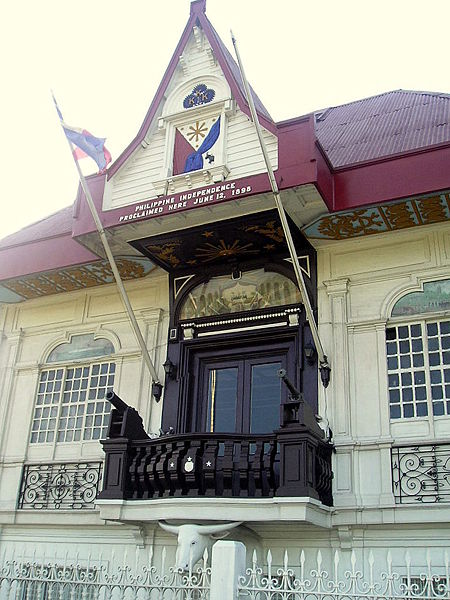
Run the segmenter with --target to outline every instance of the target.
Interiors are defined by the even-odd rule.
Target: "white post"
[[[210,600],[236,600],[238,596],[238,577],[245,574],[246,560],[246,549],[244,544],[240,542],[230,541],[218,541],[213,546],[212,552]]]

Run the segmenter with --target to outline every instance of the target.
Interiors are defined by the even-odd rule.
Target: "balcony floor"
[[[157,520],[179,520],[184,522],[191,520],[196,522],[204,520],[214,520],[254,522],[298,521],[325,528],[331,528],[333,508],[326,506],[316,499],[305,497],[243,498],[200,498],[180,497],[145,500],[118,500],[100,499],[96,500],[96,506],[100,511],[100,518],[111,521],[132,522],[153,522]]]

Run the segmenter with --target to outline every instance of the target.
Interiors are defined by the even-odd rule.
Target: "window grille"
[[[391,326],[386,329],[386,339],[389,397],[391,419],[450,415],[450,321],[419,322]]]
[[[114,386],[115,362],[102,362],[89,365],[84,365],[47,369],[41,372],[38,387],[30,439],[31,443],[60,442],[75,442],[83,440],[96,440],[106,436],[110,406],[104,399],[106,391]]]

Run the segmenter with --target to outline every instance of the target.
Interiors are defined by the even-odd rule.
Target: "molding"
[[[135,524],[137,525],[133,528],[131,532],[135,540],[137,548],[142,549],[144,549],[146,545],[146,534],[145,527],[141,524]]]
[[[205,185],[222,182],[226,180],[230,172],[229,168],[225,165],[217,165],[219,166],[210,167],[195,171],[169,176],[153,182],[155,192],[158,197],[185,191]]]
[[[393,503],[389,505],[372,507],[343,507],[335,508],[332,517],[332,528],[344,525],[378,526],[401,525],[409,525],[413,527],[420,525],[427,525],[443,523],[447,524],[450,520],[450,503],[438,503],[431,505],[424,506],[408,505],[402,505]]]
[[[394,443],[394,439],[391,437],[386,438],[380,438],[364,440],[354,440],[350,441],[346,440],[341,443],[340,444],[339,439],[334,438],[333,443],[336,449],[336,452],[348,450],[352,450],[361,448],[370,450],[375,449],[380,449],[391,448]]]
[[[94,509],[89,511],[61,510],[24,510],[26,509],[16,510],[0,509],[0,525],[17,525],[26,526],[55,527],[60,526],[64,527],[73,525],[76,526],[104,526],[104,521],[100,518],[98,510]]]
[[[378,318],[363,321],[359,323],[348,321],[347,326],[348,332],[354,334],[363,333],[371,331],[384,330],[386,328],[387,322],[386,320]]]
[[[346,294],[348,291],[350,280],[349,278],[340,278],[342,279],[327,280],[322,282],[326,289],[327,294],[330,296],[342,294]]]
[[[251,331],[270,328],[277,327],[285,327],[287,323],[283,322],[276,323],[272,323],[243,327],[221,330],[216,330],[207,332],[199,333],[197,337],[203,337],[210,336],[219,335],[238,332]]]
[[[351,526],[338,526],[337,531],[339,542],[341,550],[353,550],[354,545],[353,532]]]
[[[157,324],[163,319],[166,312],[163,308],[153,308],[151,309],[144,309],[138,310],[139,317],[147,324]]]
[[[186,521],[187,514],[189,520],[195,521],[214,520],[235,520],[257,522],[300,521],[328,529],[330,528],[333,508],[325,506],[315,499],[303,497],[299,498],[286,497],[262,498],[186,498],[175,498],[127,501],[123,500],[96,500],[96,507],[100,509],[100,517],[106,520],[120,521],[126,523],[131,521],[150,522],[162,519]]]

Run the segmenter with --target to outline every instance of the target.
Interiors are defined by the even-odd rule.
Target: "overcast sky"
[[[3,5],[0,27],[1,84],[0,107],[2,117],[0,238],[73,203],[77,187],[77,174],[51,100],[50,89],[54,91],[67,123],[90,130],[94,135],[107,138],[107,146],[115,160],[137,133],[189,16],[189,0],[79,0],[72,2],[57,0],[13,0]],[[450,2],[446,0],[380,0],[371,3],[357,0],[207,0],[207,15],[227,46],[231,48],[230,27],[235,34],[248,78],[274,119],[281,120],[396,89],[450,92],[449,33]],[[95,172],[96,166],[89,158],[82,161],[85,173]]]

